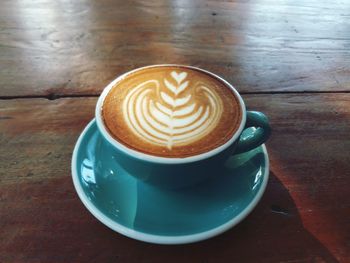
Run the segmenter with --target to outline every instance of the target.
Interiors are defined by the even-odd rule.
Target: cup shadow
[[[169,262],[169,255],[171,255],[171,262],[280,262],[338,262],[338,260],[309,232],[304,228],[299,214],[294,202],[287,190],[276,176],[271,171],[269,182],[265,193],[260,202],[250,215],[242,222],[232,229],[225,233],[208,240],[192,244],[171,246],[153,245],[129,240],[128,247],[137,250],[142,250],[144,255],[151,255],[156,253],[157,257],[153,262]]]
[[[123,237],[110,231],[105,233],[109,238],[108,246],[103,248],[107,254],[112,253],[110,249],[121,246],[144,258],[148,258],[152,262],[271,262],[339,262],[322,243],[315,238],[308,230],[304,228],[300,216],[293,200],[288,191],[274,173],[270,171],[270,177],[265,194],[258,205],[248,217],[236,226],[227,232],[211,239],[192,244],[171,246],[150,244]]]

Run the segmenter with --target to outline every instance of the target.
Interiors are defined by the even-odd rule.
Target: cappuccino
[[[102,110],[103,121],[110,135],[121,144],[140,152],[156,156],[172,158],[182,158],[196,155],[210,151],[224,144],[235,134],[241,123],[242,113],[240,102],[230,87],[216,77],[203,71],[183,66],[155,66],[136,70],[126,75],[115,84],[104,99]]]

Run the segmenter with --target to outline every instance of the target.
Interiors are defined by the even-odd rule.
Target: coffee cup
[[[226,161],[233,155],[242,153],[253,149],[264,143],[268,138],[271,131],[268,119],[263,113],[255,111],[247,111],[243,99],[234,87],[224,79],[208,71],[190,66],[164,64],[149,66],[133,70],[118,77],[105,88],[98,100],[95,113],[97,126],[106,146],[110,148],[113,159],[127,172],[139,180],[156,186],[175,189],[189,186],[203,182],[213,176],[220,177],[219,171]]]

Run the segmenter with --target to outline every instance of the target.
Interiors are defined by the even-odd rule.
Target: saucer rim
[[[245,217],[249,215],[256,206],[262,197],[267,185],[269,177],[269,156],[265,144],[261,144],[265,159],[265,168],[263,181],[258,192],[249,204],[236,216],[235,216],[225,223],[209,230],[194,234],[175,236],[168,236],[151,234],[131,229],[116,222],[105,215],[88,199],[80,183],[77,169],[77,165],[78,152],[80,148],[82,140],[83,140],[86,134],[96,122],[94,117],[86,126],[81,133],[74,147],[71,164],[71,168],[73,184],[80,199],[89,212],[102,223],[114,231],[133,239],[150,243],[169,245],[193,243],[208,239],[218,235],[230,229],[242,221]]]

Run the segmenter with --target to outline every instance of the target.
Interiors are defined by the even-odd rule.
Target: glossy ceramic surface
[[[188,188],[177,190],[168,190],[151,186],[136,179],[123,170],[110,152],[111,148],[101,136],[93,119],[85,129],[79,138],[74,150],[72,161],[72,172],[74,185],[81,200],[91,213],[104,224],[116,231],[132,238],[152,243],[169,244],[177,244],[194,242],[206,239],[219,234],[234,226],[250,213],[260,199],[266,187],[269,173],[268,157],[265,146],[263,145],[249,152],[233,156],[227,162],[224,167],[217,169],[217,176],[204,183]]]

